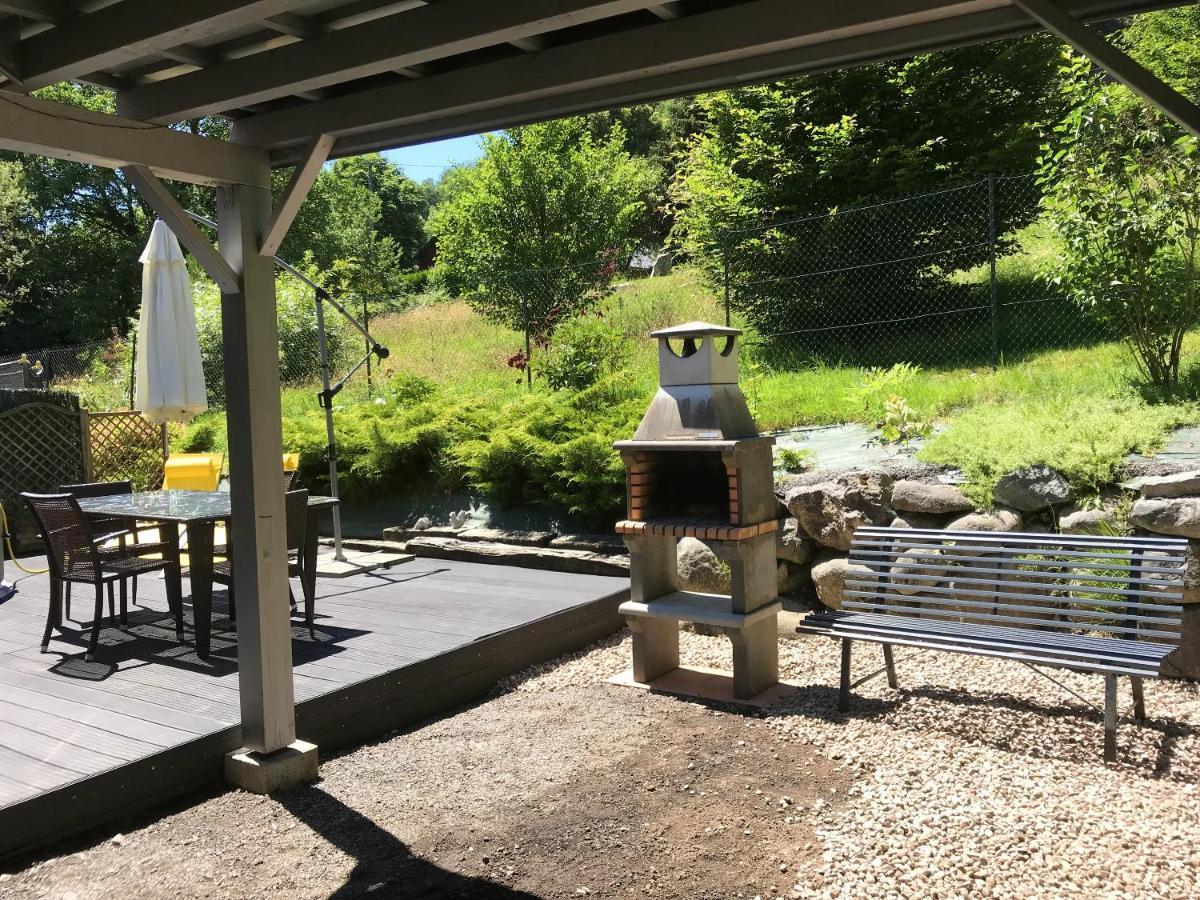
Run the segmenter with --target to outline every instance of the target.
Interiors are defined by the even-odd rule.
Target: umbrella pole
[[[322,384],[322,404],[324,408],[327,434],[327,449],[326,453],[329,467],[331,497],[338,499],[338,489],[337,454],[333,416],[333,394],[331,390],[329,362],[324,320],[324,306],[321,290],[316,290],[314,298]],[[340,504],[335,504],[332,510],[334,537],[334,560],[345,561],[342,546],[342,532],[340,514]]]

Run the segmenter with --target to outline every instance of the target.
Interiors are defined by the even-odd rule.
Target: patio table
[[[79,499],[80,507],[86,516],[115,516],[157,524],[163,541],[179,562],[179,526],[186,528],[194,624],[196,653],[206,659],[210,651],[214,532],[217,522],[227,522],[232,516],[230,493],[221,491],[161,490]],[[302,552],[301,579],[306,603],[311,605],[315,586],[319,515],[322,510],[335,507],[340,502],[334,497],[310,495],[308,501],[308,518],[305,542]],[[182,596],[180,583],[172,585],[177,597]],[[179,579],[179,568],[175,569],[167,578]]]

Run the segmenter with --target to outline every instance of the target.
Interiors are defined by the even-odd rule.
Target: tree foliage
[[[1185,332],[1197,322],[1197,268],[1200,250],[1200,147],[1195,139],[1123,87],[1097,80],[1086,57],[1067,55],[1062,89],[1072,104],[1069,114],[1049,133],[1041,163],[1044,206],[1064,245],[1053,275],[1084,309],[1118,330],[1129,343],[1146,377],[1156,385],[1171,386],[1178,382]],[[1145,29],[1143,37],[1161,37],[1159,29]],[[1185,67],[1184,85],[1195,75]],[[1189,9],[1192,29],[1199,21]],[[1192,30],[1192,43],[1200,32]]]
[[[762,334],[787,331],[785,314],[793,323],[822,308],[839,307],[853,317],[853,304],[870,303],[872,316],[886,315],[888,299],[862,296],[837,278],[808,280],[799,291],[793,278],[804,271],[837,269],[869,260],[923,256],[887,271],[896,291],[890,301],[914,313],[927,296],[936,272],[964,268],[982,261],[979,234],[986,234],[986,209],[972,209],[968,216],[933,207],[918,217],[894,217],[872,222],[824,214],[899,194],[923,192],[994,173],[1030,171],[1038,155],[1038,122],[1057,118],[1063,102],[1055,90],[1058,55],[1053,40],[1036,36],[705,95],[697,101],[703,124],[690,140],[670,192],[676,222],[672,238],[686,252],[718,273],[728,244],[736,281],[755,284],[754,289],[735,296]],[[1001,231],[1026,223],[1037,211],[1034,204],[1002,211]],[[962,247],[962,252],[946,254],[946,247]]]
[[[646,193],[653,176],[648,166],[625,151],[623,128],[614,124],[606,138],[594,138],[581,119],[568,119],[521,128],[484,138],[484,156],[476,165],[453,170],[444,185],[445,200],[432,214],[428,225],[438,241],[438,270],[445,283],[491,319],[519,328],[528,320],[562,317],[602,292],[615,272],[615,258],[628,250],[646,215]]]

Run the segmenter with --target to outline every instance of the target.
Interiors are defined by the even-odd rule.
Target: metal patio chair
[[[22,492],[22,497],[37,522],[46,546],[51,588],[50,606],[41,648],[46,653],[54,628],[62,625],[62,603],[65,585],[77,583],[93,585],[95,590],[94,614],[86,657],[90,661],[94,659],[103,617],[103,599],[107,588],[111,616],[113,601],[113,585],[138,575],[167,570],[178,564],[169,559],[150,559],[130,555],[119,548],[97,547],[96,535],[74,496],[68,493],[42,495]],[[170,601],[178,635],[183,633],[181,597],[172,596]],[[121,619],[124,624],[127,620],[127,609],[122,601]]]

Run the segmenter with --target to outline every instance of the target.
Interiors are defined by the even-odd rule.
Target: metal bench
[[[852,541],[842,609],[811,614],[796,630],[842,640],[839,710],[848,712],[851,689],[884,672],[891,687],[897,687],[893,645],[1017,660],[1049,678],[1041,668],[1057,668],[1105,675],[1105,760],[1115,760],[1119,676],[1131,678],[1135,720],[1145,721],[1143,679],[1160,677],[1163,661],[1180,643],[1186,541],[1172,538],[1083,536],[947,531],[872,527],[858,529]],[[855,640],[877,643],[883,646],[884,668],[850,684],[851,645]]]

